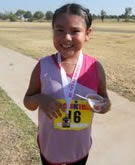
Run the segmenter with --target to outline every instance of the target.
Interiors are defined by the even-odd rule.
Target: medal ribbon
[[[61,64],[61,56],[59,52],[58,52],[57,56],[59,67],[60,65],[60,70],[61,74],[62,84],[64,92],[65,99],[67,104],[67,108],[66,113],[68,115],[70,107],[70,106],[74,93],[77,82],[79,76],[83,61],[83,56],[82,51],[80,54],[78,59],[77,64],[74,71],[71,81],[69,82],[65,71]]]

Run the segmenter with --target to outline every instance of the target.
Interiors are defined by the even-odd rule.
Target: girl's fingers
[[[62,112],[61,111],[65,112],[66,110],[65,106],[64,106],[60,103],[56,101],[57,102],[52,102],[52,103],[47,106],[49,107],[44,108],[47,110],[44,111],[49,118],[50,119],[52,120],[54,118],[58,118],[58,116],[61,117],[62,116]]]
[[[46,113],[46,114],[48,117],[48,118],[52,120],[53,118],[53,117],[50,113]]]
[[[58,108],[56,112],[59,117],[63,116],[62,115],[61,110],[60,112],[60,108],[59,110]]]
[[[58,118],[57,114],[55,113],[57,112],[52,112],[53,119],[54,118]]]
[[[48,113],[45,114],[49,117],[49,119],[53,120],[51,119],[55,118],[58,118],[58,115],[54,112],[50,112]]]
[[[63,105],[61,105],[61,110],[64,112],[66,112],[66,107]]]
[[[99,113],[103,114],[107,112],[109,109],[110,102],[109,104],[108,100],[103,100],[105,101],[100,103],[102,104],[98,105],[96,105],[93,107],[97,110],[99,110]]]
[[[66,110],[65,105],[64,107],[61,103],[57,102],[57,110],[62,110],[64,113]]]
[[[101,106],[98,106],[94,105],[94,109],[99,110],[101,110]]]

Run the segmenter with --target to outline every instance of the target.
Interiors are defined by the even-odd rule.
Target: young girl
[[[38,141],[43,165],[49,164],[50,165],[70,164],[79,165],[85,165],[92,143],[91,132],[91,128],[94,109],[97,113],[106,113],[109,109],[110,105],[106,89],[105,73],[101,65],[95,58],[82,53],[82,49],[84,45],[89,39],[91,31],[91,25],[92,19],[88,9],[85,8],[78,4],[67,4],[56,10],[54,14],[52,22],[53,34],[53,39],[54,45],[58,52],[49,56],[41,58],[37,65],[35,67],[32,73],[30,83],[24,99],[24,104],[28,109],[33,111],[39,108],[39,118]],[[84,100],[88,95],[92,100],[94,97],[99,104],[94,106],[88,104],[88,99]]]

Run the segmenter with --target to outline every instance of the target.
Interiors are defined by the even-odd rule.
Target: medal
[[[70,126],[70,120],[67,116],[63,118],[62,121],[62,127],[67,128],[71,127]]]
[[[67,105],[66,115],[62,120],[62,127],[67,128],[71,127],[70,126],[70,122],[71,122],[68,116],[69,116],[69,112],[70,106],[74,93],[77,82],[79,76],[83,61],[83,55],[81,50],[79,57],[78,58],[77,64],[76,66],[71,80],[69,82],[66,74],[66,73],[64,69],[61,64],[61,56],[59,52],[58,52],[57,56],[58,54],[58,63],[60,67],[61,76],[63,91],[64,89],[64,94]]]

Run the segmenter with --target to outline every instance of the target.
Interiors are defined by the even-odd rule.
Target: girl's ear
[[[86,35],[85,39],[86,43],[89,39],[90,37],[90,35],[93,30],[94,29],[90,28],[86,31]]]

